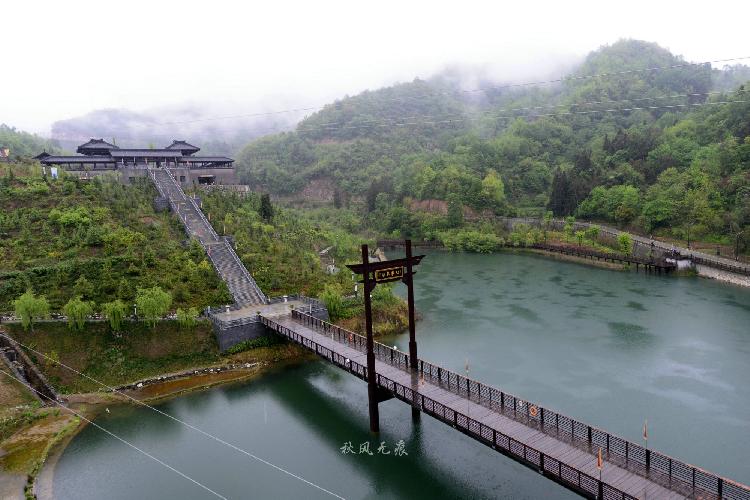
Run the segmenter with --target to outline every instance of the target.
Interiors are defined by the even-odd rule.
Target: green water
[[[471,376],[639,442],[644,419],[649,421],[649,446],[742,482],[750,482],[750,386],[750,291],[696,278],[671,278],[599,269],[527,255],[501,254],[487,256],[433,252],[423,261],[416,279],[417,306],[424,319],[417,325],[420,356],[462,372],[468,359]],[[414,425],[407,406],[395,400],[381,404],[381,435],[377,440],[368,434],[365,383],[319,362],[281,370],[246,384],[218,388],[163,403],[159,408],[346,498],[572,498],[572,493],[427,416]],[[124,407],[98,418],[96,422],[228,498],[333,498],[325,493],[145,409]],[[212,498],[209,493],[90,426],[72,441],[58,463],[54,483],[55,499],[134,498]],[[390,448],[403,439],[408,456],[343,455],[339,449],[349,440],[356,447],[369,440],[374,451],[381,440]],[[408,338],[401,334],[385,341],[406,350]]]

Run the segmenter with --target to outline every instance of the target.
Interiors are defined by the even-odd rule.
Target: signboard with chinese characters
[[[401,280],[404,276],[403,267],[390,267],[392,268],[379,269],[374,272],[375,280],[378,283],[382,283]]]

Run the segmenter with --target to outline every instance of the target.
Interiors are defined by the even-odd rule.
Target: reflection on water
[[[353,498],[574,498],[571,493],[504,457],[440,423],[424,416],[419,424],[413,424],[408,406],[394,400],[381,404],[381,434],[377,438],[368,431],[365,383],[320,362],[284,369],[252,382],[193,394],[159,405],[161,410],[185,420],[344,497]],[[96,422],[228,498],[332,498],[328,494],[221,445],[144,408],[119,407]],[[59,462],[55,476],[54,496],[61,499],[207,498],[206,492],[90,426],[74,439]],[[374,455],[342,455],[340,448],[349,441],[357,451],[367,441]],[[395,457],[391,451],[399,440],[404,440],[407,456]],[[384,442],[390,455],[378,454],[376,449]]]
[[[425,318],[418,325],[419,355],[461,372],[468,358],[471,376],[638,442],[644,419],[649,420],[649,446],[744,482],[750,482],[746,436],[750,435],[750,328],[750,291],[695,278],[680,279],[592,268],[533,256],[507,254],[483,256],[431,252],[420,267],[416,282],[417,307]],[[368,431],[365,384],[320,362],[280,370],[253,382],[194,394],[162,404],[163,409],[348,498],[573,498],[566,490],[425,415],[416,426],[406,405],[394,400],[381,404],[381,440],[391,444],[404,439],[408,457],[342,455],[339,449],[345,442],[378,444]],[[124,407],[102,417],[98,422],[229,498],[328,498],[326,494],[142,408]],[[90,427],[73,440],[59,463],[54,485],[56,498],[206,498],[204,491]],[[407,349],[408,336],[398,335],[384,341]]]

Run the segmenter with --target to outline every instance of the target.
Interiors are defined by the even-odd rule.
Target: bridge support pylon
[[[424,255],[412,256],[411,247],[411,241],[407,239],[406,244],[407,258],[383,261],[370,263],[368,247],[365,243],[361,248],[362,263],[346,265],[353,273],[362,275],[363,279],[366,333],[366,352],[368,395],[370,422],[370,428],[373,433],[379,433],[379,417],[378,404],[380,400],[375,369],[375,361],[372,316],[371,293],[377,284],[402,281],[406,284],[408,289],[409,323],[410,336],[409,345],[409,365],[416,375],[418,368],[417,349],[415,337],[415,319],[413,285],[414,266],[419,264]],[[412,407],[412,414],[415,419],[419,418],[419,409]]]
[[[409,324],[409,363],[410,367],[413,372],[418,372],[418,361],[416,337],[415,310],[413,285],[412,244],[411,239],[405,240],[406,260],[406,275],[403,280],[407,286],[408,318]],[[411,409],[412,415],[412,419],[416,421],[420,420],[421,411],[412,405]]]
[[[366,324],[366,353],[368,396],[370,423],[370,430],[374,433],[379,433],[378,387],[376,381],[373,331],[372,326],[371,293],[375,286],[370,277],[369,266],[369,254],[368,247],[365,243],[361,248],[362,254],[362,260],[364,268],[363,279],[364,283],[364,300]]]

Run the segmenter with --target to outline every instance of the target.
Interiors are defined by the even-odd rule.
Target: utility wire
[[[445,95],[473,93],[512,88],[516,88],[540,85],[545,85],[570,81],[585,80],[597,78],[605,78],[624,75],[696,66],[703,66],[718,63],[733,62],[750,59],[750,56],[719,59],[695,63],[688,63],[627,70],[557,78],[558,79],[541,80],[510,84],[493,85],[480,88],[451,91],[437,92],[402,98],[381,98],[386,101],[403,101]],[[280,110],[210,117],[187,120],[181,120],[165,122],[155,122],[150,125],[157,126],[176,125],[225,120],[295,113],[320,110],[328,104],[314,106],[302,107]],[[266,131],[279,131],[288,128],[286,125],[262,129]],[[339,106],[342,101],[336,100],[331,106]],[[51,138],[61,140],[72,140],[71,136],[66,138]],[[82,136],[76,140],[86,140]]]
[[[724,63],[750,59],[750,56],[719,59],[694,63],[686,63],[637,69],[626,70],[614,72],[606,72],[587,75],[572,76],[546,80],[541,80],[509,84],[493,85],[472,89],[464,89],[453,91],[436,92],[403,98],[383,98],[387,101],[403,101],[443,95],[461,94],[483,92],[494,90],[560,83],[567,81],[587,80],[597,78],[604,78],[639,73],[681,68],[693,66],[702,66],[717,63]],[[326,107],[327,103],[323,105],[255,113],[219,116],[190,120],[166,122],[157,122],[153,125],[168,125],[185,124],[229,119],[244,118],[317,110]],[[341,101],[336,100],[334,105]]]
[[[705,97],[730,94],[744,94],[750,90],[740,89],[732,92],[715,91],[700,93],[688,93],[626,99],[616,99],[555,104],[535,106],[501,108],[474,114],[415,115],[403,118],[405,120],[417,120],[413,121],[398,122],[391,118],[377,118],[357,121],[357,125],[350,125],[340,122],[328,122],[307,126],[298,126],[293,130],[298,133],[320,130],[328,132],[339,130],[412,125],[431,125],[490,119],[538,118],[543,117],[566,116],[577,114],[611,113],[640,110],[650,110],[737,103],[747,102],[743,100],[728,100],[711,102],[668,105],[615,108],[600,110],[582,110],[552,113],[534,113],[503,115],[494,114],[500,111],[522,111],[561,108],[565,107],[574,108],[592,105],[626,103],[682,98],[699,97]],[[283,126],[275,126],[256,129],[265,132],[277,132],[288,128]],[[87,137],[79,136],[77,140],[87,140]],[[63,140],[73,140],[70,136]],[[372,122],[374,125],[365,125]]]
[[[69,412],[112,437],[165,467],[217,497],[224,500],[228,499],[205,485],[177,469],[126,440],[75,411],[63,405],[54,399],[44,394],[22,380],[16,377],[12,374],[1,369],[0,372],[13,379],[35,392],[40,396],[54,403],[62,409]]]
[[[553,104],[536,106],[500,108],[479,113],[470,113],[458,115],[414,115],[404,119],[421,118],[443,118],[447,116],[475,116],[490,115],[502,111],[522,111],[568,107],[573,108],[601,104],[613,104],[625,102],[632,102],[653,101],[676,98],[707,96],[726,94],[726,92],[720,91],[713,91],[702,93],[688,93],[667,95],[629,99],[612,99],[596,101],[587,101],[578,103],[574,102],[570,103]],[[346,125],[342,122],[326,122],[328,123],[317,124],[313,127],[307,127],[311,129],[323,128],[328,125]],[[359,123],[364,123],[390,120],[394,119],[385,118],[383,119],[374,119],[357,121]],[[742,89],[732,92],[739,93],[743,93],[749,91]],[[297,127],[297,130],[305,130],[306,127]],[[536,116],[534,115],[516,115],[519,116]]]
[[[457,117],[440,120],[401,122],[379,123],[367,125],[355,125],[336,127],[324,127],[298,128],[296,132],[304,132],[319,130],[330,132],[338,130],[346,130],[370,128],[421,126],[455,125],[466,122],[485,120],[500,120],[524,118],[567,117],[578,115],[613,114],[644,110],[673,109],[681,109],[695,107],[713,106],[737,103],[746,103],[750,100],[739,100],[719,101],[700,103],[691,103],[651,106],[635,106],[624,108],[616,108],[592,110],[583,110],[549,113],[501,115],[492,115],[480,117],[471,117],[456,115]],[[274,159],[275,155],[250,155],[254,159]]]
[[[344,500],[344,498],[306,479],[249,452],[239,447],[188,423],[161,410],[135,398],[127,394],[69,366],[35,349],[16,340],[5,334],[0,332],[0,336],[4,337],[30,351],[66,369],[95,383],[101,387],[105,388],[155,412],[160,414],[228,447],[290,476],[334,497]]]

